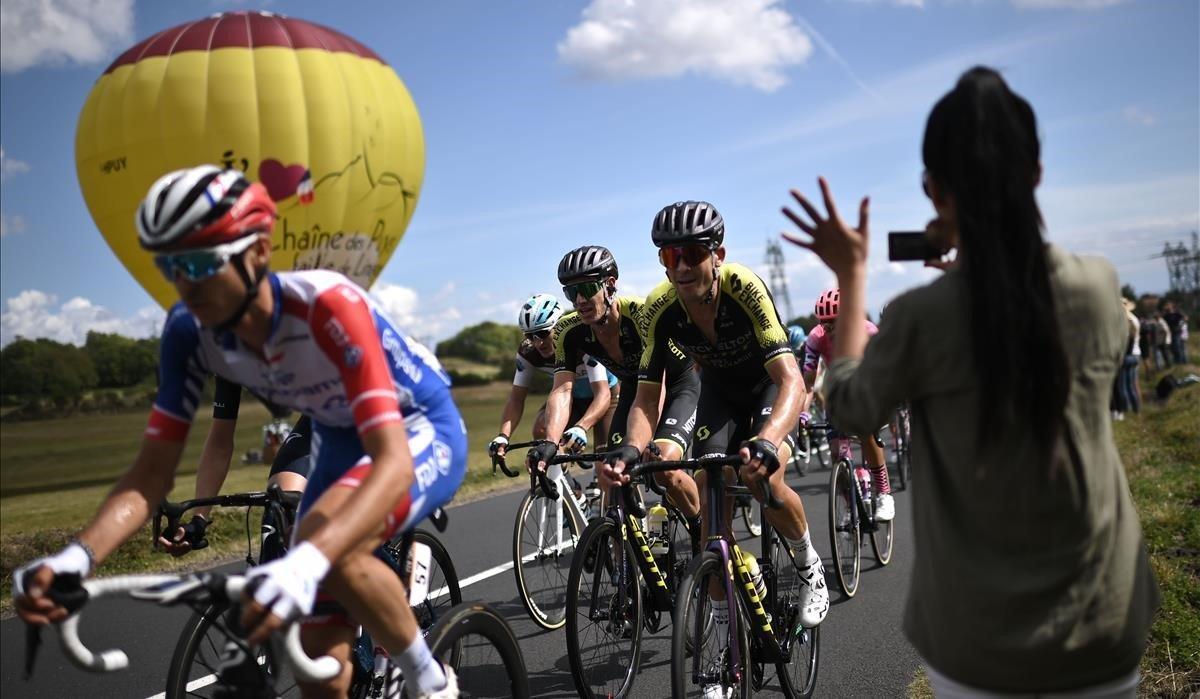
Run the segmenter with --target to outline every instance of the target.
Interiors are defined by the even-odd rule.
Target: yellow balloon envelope
[[[177,299],[173,287],[157,271],[150,256],[138,247],[134,218],[139,203],[154,180],[168,171],[208,163],[241,169],[252,180],[262,182],[279,207],[271,262],[274,269],[335,269],[367,288],[395,251],[415,209],[424,172],[424,141],[417,109],[398,75],[369,48],[324,26],[268,13],[240,12],[217,15],[164,30],[124,52],[95,83],[82,110],[76,136],[76,168],[85,201],[104,238],[130,273],[165,309]]]

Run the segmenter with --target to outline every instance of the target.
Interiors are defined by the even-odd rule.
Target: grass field
[[[118,476],[127,468],[135,456],[147,415],[142,411],[39,421],[0,422],[0,612],[10,609],[10,580],[13,567],[31,558],[56,551],[87,522]],[[499,382],[484,386],[454,389],[455,399],[468,426],[470,447],[467,478],[455,500],[462,501],[492,490],[520,487],[522,479],[509,479],[500,474],[493,476],[485,446],[496,433],[501,409],[510,385]],[[222,492],[259,491],[265,486],[267,466],[240,464],[240,455],[249,449],[261,449],[261,428],[270,416],[257,401],[247,400],[243,402],[236,438],[235,462]],[[179,560],[178,565],[196,566],[245,554],[243,511],[232,511],[217,519],[211,548]],[[193,426],[170,499],[181,500],[194,496],[196,463],[212,417],[201,410]],[[148,525],[142,534],[126,544],[103,568],[110,573],[171,566],[167,557],[150,553]],[[525,415],[513,441],[526,440],[541,398],[529,396]]]

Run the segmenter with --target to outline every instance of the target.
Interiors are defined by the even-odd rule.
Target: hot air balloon
[[[237,168],[264,185],[279,207],[271,262],[274,269],[334,269],[369,287],[395,251],[414,212],[423,178],[424,144],[420,120],[412,98],[393,69],[366,46],[325,26],[264,12],[232,12],[209,17],[161,31],[122,53],[94,84],[79,117],[75,148],[77,175],[91,215],[112,250],[137,281],[165,308],[175,301],[175,291],[139,247],[133,221],[138,204],[155,178],[174,169],[208,163]]]

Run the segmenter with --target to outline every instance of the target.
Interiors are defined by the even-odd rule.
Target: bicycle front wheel
[[[894,540],[894,522],[890,520],[886,521],[875,520],[874,528],[871,532],[871,540],[874,556],[880,565],[885,566],[889,564],[892,556]]]
[[[803,627],[800,620],[802,605],[803,582],[792,555],[788,553],[785,543],[777,535],[772,538],[771,556],[773,576],[767,579],[772,588],[767,598],[772,601],[773,621],[777,638],[788,660],[776,665],[776,671],[784,696],[794,699],[809,699],[815,690],[819,659],[819,626],[812,628]]]
[[[509,697],[525,699],[531,696],[526,668],[518,642],[512,630],[499,614],[482,601],[457,605],[446,613],[429,633],[426,639],[434,656],[444,660],[452,655],[456,659],[449,663],[457,675],[460,698]]]
[[[862,541],[857,506],[857,486],[854,476],[852,464],[847,459],[840,459],[832,466],[829,509],[830,525],[830,535],[834,569],[839,586],[847,597],[853,597],[858,588],[861,566],[860,558]]]
[[[530,617],[539,627],[549,630],[561,628],[566,622],[567,585],[572,555],[582,527],[564,498],[570,493],[560,493],[560,499],[550,499],[539,491],[529,491],[523,499],[518,509],[513,536],[513,559],[517,590]]]
[[[190,697],[216,697],[223,689],[217,681],[218,668],[232,636],[221,617],[229,608],[224,605],[212,605],[203,611],[191,615],[178,641],[169,666],[165,695],[169,699],[184,699]],[[299,689],[287,666],[270,660],[269,643],[257,649],[258,657],[252,661],[264,670],[274,688],[275,696],[291,698],[300,696]]]
[[[737,614],[736,660],[733,639],[728,625],[713,622],[714,612],[711,590],[725,590],[727,581],[721,558],[715,551],[704,551],[694,559],[688,574],[681,582],[675,603],[671,658],[672,697],[678,699],[689,697],[748,697],[750,690],[750,661],[749,620],[739,599],[727,601],[728,614]]]
[[[566,624],[568,656],[576,689],[582,698],[629,696],[640,665],[640,649],[643,620],[641,585],[632,547],[622,539],[616,523],[607,516],[592,521],[584,530],[572,559],[568,583],[567,620]]]

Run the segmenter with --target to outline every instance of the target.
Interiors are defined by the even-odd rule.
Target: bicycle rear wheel
[[[831,547],[833,558],[833,565],[839,586],[847,597],[853,597],[857,590],[861,568],[860,556],[862,541],[857,505],[857,485],[855,481],[852,464],[847,459],[840,459],[832,466],[829,510]]]
[[[455,669],[461,698],[506,697],[525,699],[531,696],[525,663],[517,640],[512,630],[498,613],[482,601],[455,605],[446,613],[431,630],[426,639],[434,656],[443,659],[453,656],[454,660],[447,663]]]
[[[518,508],[513,537],[513,559],[517,590],[530,617],[539,627],[549,630],[560,628],[566,623],[567,584],[572,554],[583,525],[577,521],[563,497],[570,494],[560,492],[560,499],[552,500],[539,491],[529,491]]]
[[[889,564],[892,556],[894,541],[894,524],[893,520],[883,521],[875,520],[874,528],[870,533],[873,552],[876,559],[881,565],[885,566]]]
[[[569,661],[575,686],[581,697],[629,697],[640,664],[640,650],[643,621],[640,577],[633,556],[632,546],[623,540],[615,522],[606,516],[592,521],[584,530],[572,559],[568,585],[566,632]],[[624,578],[624,590],[619,581]]]
[[[746,698],[750,692],[750,660],[749,619],[739,599],[728,601],[729,614],[738,614],[738,663],[734,663],[731,638],[718,632],[720,625],[712,621],[713,605],[708,591],[711,584],[725,590],[726,580],[720,555],[712,551],[704,551],[694,559],[687,576],[681,581],[675,603],[671,659],[672,697],[676,699],[685,697],[732,696]]]

